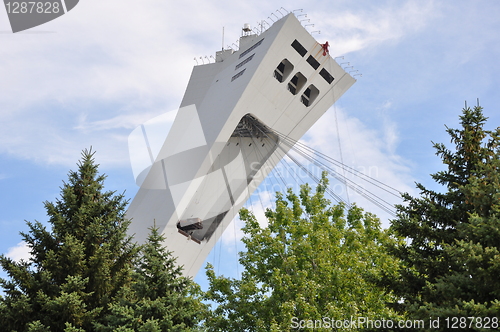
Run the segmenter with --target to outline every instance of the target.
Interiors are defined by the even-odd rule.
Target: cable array
[[[383,198],[372,190],[366,189],[369,186],[385,192],[397,198],[401,199],[401,192],[395,188],[380,181],[313,148],[284,134],[274,131],[274,133],[279,139],[274,138],[261,130],[261,135],[270,139],[285,155],[283,159],[279,162],[294,180],[297,184],[301,184],[295,171],[293,171],[287,160],[288,159],[316,183],[319,183],[320,177],[312,172],[307,166],[311,165],[328,174],[344,185],[363,197],[390,215],[394,217],[396,216],[394,205]],[[326,188],[326,191],[336,202],[345,204],[348,209],[351,205],[348,199],[347,200],[330,188]],[[286,190],[287,186],[283,175],[279,170],[279,168],[275,168],[272,173],[283,183],[283,189]],[[355,177],[357,181],[348,178],[344,173],[349,173],[351,177]],[[301,159],[307,161],[308,164],[301,162]],[[279,165],[276,161],[273,165]],[[342,171],[335,170],[336,167]]]

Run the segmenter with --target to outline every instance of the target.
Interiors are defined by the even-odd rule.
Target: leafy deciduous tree
[[[240,213],[240,218],[246,223],[243,230],[246,235],[243,239],[247,251],[240,253],[240,262],[245,268],[240,279],[217,277],[210,265],[206,268],[210,286],[205,298],[218,304],[205,324],[209,331],[271,331],[306,330],[310,330],[314,320],[324,320],[321,324],[325,331],[334,320],[342,320],[359,317],[397,318],[396,314],[386,306],[386,302],[395,300],[393,296],[377,285],[383,271],[390,274],[397,270],[398,262],[387,253],[384,246],[393,239],[381,228],[379,220],[371,214],[365,213],[358,207],[352,207],[345,217],[343,205],[332,206],[324,196],[328,181],[324,175],[314,194],[308,185],[302,186],[299,197],[289,189],[286,198],[278,192],[275,211],[267,210],[268,227],[262,228],[251,213],[244,208]]]

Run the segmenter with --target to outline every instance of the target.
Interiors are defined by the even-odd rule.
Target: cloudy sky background
[[[255,26],[261,20],[271,21],[282,7],[289,11],[302,8],[313,26],[307,27],[319,42],[329,41],[331,56],[344,56],[340,63],[347,62],[362,74],[354,85],[303,138],[307,144],[335,158],[340,159],[339,146],[345,163],[359,170],[371,170],[371,176],[400,190],[414,193],[414,181],[436,188],[428,175],[443,168],[435,154],[430,141],[450,143],[444,125],[456,128],[464,100],[474,106],[478,97],[489,119],[487,128],[500,126],[500,64],[500,3],[494,0],[420,1],[289,1],[285,3],[274,1],[180,1],[82,0],[72,11],[53,21],[25,32],[12,34],[5,10],[0,9],[0,222],[0,252],[15,258],[27,257],[19,232],[28,230],[24,220],[46,222],[46,217],[42,202],[59,197],[59,189],[69,170],[73,169],[83,149],[93,146],[101,171],[109,175],[105,185],[132,198],[136,191],[127,149],[127,137],[136,126],[162,113],[176,109],[180,103],[196,58],[213,55],[222,45],[222,26],[225,31],[225,46],[238,40],[243,22]],[[240,223],[230,226],[207,260],[214,262],[219,273],[234,276],[242,269],[236,267],[236,251],[242,249]],[[263,206],[270,203],[269,195],[264,194],[261,202],[254,199],[252,208],[260,215]],[[384,225],[388,225],[387,216],[361,199],[358,203],[369,211],[380,214]],[[205,278],[202,270],[196,279],[203,284]]]

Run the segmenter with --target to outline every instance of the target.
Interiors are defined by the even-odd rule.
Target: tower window
[[[247,68],[243,69],[243,70],[239,72],[235,75],[232,77],[231,82],[238,78],[239,77],[243,75],[246,69]]]
[[[300,91],[307,81],[307,79],[299,72],[292,77],[292,78],[289,82],[287,87],[290,92],[294,95],[296,95],[298,91]]]
[[[264,38],[262,39],[253,45],[248,49],[243,52],[239,55],[239,59],[240,59],[248,54],[252,51],[257,47],[261,45],[264,39]]]
[[[316,71],[320,65],[320,64],[314,57],[310,55],[307,59],[307,61]]]
[[[313,85],[309,85],[309,86],[304,92],[301,97],[301,102],[307,107],[309,107],[315,100],[319,94],[319,90]]]
[[[333,82],[334,78],[327,70],[323,68],[320,72],[320,74],[330,85]]]
[[[306,55],[307,51],[307,49],[302,46],[302,44],[296,40],[294,40],[294,41],[291,45],[303,58]]]
[[[247,63],[252,60],[255,55],[255,53],[253,53],[253,54],[238,64],[236,65],[235,70],[240,68]]]
[[[293,70],[294,66],[286,59],[285,59],[280,62],[280,63],[276,68],[274,71],[273,76],[281,83],[285,81],[291,73]]]

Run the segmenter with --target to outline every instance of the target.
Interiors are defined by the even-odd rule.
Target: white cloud
[[[27,245],[27,243],[23,241],[19,242],[16,246],[12,247],[9,248],[6,254],[6,256],[16,261],[23,260],[28,260],[31,258],[30,249]]]
[[[0,122],[9,124],[0,133],[0,152],[7,152],[15,156],[47,162],[73,165],[80,150],[91,145],[98,147],[99,153],[108,157],[102,164],[127,165],[126,140],[121,139],[135,126],[154,116],[178,106],[193,63],[188,44],[177,35],[177,31],[160,15],[169,11],[167,4],[159,1],[153,6],[124,5],[123,1],[111,1],[106,3],[81,3],[71,12],[43,28],[57,31],[50,34],[27,34],[3,35],[0,57],[11,60],[0,63],[0,87],[3,93],[0,99]]]
[[[241,243],[239,243],[244,236],[242,229],[244,223],[237,215],[230,223],[222,235],[219,241],[222,241],[222,243],[228,252],[233,252],[238,246],[238,251],[242,251]]]
[[[426,26],[429,21],[436,17],[438,13],[437,6],[433,0],[415,1],[396,2],[395,5],[385,5],[379,2],[375,3],[366,4],[344,10],[340,9],[333,15],[328,11],[322,11],[314,12],[314,17],[318,19],[322,26],[323,37],[329,39],[332,46],[332,54],[340,55],[379,45],[388,41],[395,41]]]
[[[3,92],[0,98],[0,122],[10,124],[0,132],[0,152],[48,163],[59,163],[73,165],[81,150],[92,145],[106,158],[101,164],[120,166],[128,165],[124,138],[134,126],[166,111],[177,108],[194,64],[193,57],[213,54],[219,48],[222,26],[226,26],[225,44],[229,45],[239,37],[239,29],[242,23],[256,21],[275,11],[279,5],[263,1],[251,4],[224,1],[216,6],[192,0],[176,3],[168,3],[158,0],[138,5],[131,1],[110,0],[105,2],[88,1],[79,3],[70,13],[33,31],[54,31],[50,33],[3,34],[0,57],[10,60],[0,63],[0,88]],[[354,51],[385,40],[402,36],[410,27],[417,28],[425,23],[425,16],[432,7],[432,1],[420,4],[410,1],[398,7],[383,6],[375,11],[340,11],[333,16],[326,16],[326,10],[311,12],[311,17],[322,30],[335,32],[335,44],[342,52]],[[301,3],[293,1],[287,5],[289,10],[300,7]],[[322,8],[323,4],[318,3],[310,8]],[[1,29],[8,30],[5,22]]]
[[[384,140],[387,152],[393,155],[397,152],[396,151],[397,145],[399,141],[399,134],[397,128],[397,124],[390,118],[389,111],[392,106],[392,102],[386,101],[379,109],[379,115],[382,119]]]
[[[87,115],[81,115],[78,122],[78,125],[73,128],[77,130],[83,132],[88,132],[105,131],[115,129],[124,129],[131,130],[142,124],[148,120],[152,119],[157,112],[148,112],[144,113],[137,113],[121,115],[118,115],[112,118],[102,120],[92,121],[87,121]]]

